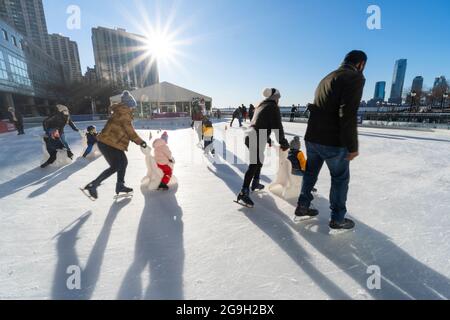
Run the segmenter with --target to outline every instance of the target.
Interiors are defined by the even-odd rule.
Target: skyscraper
[[[67,37],[57,34],[53,34],[49,36],[49,42],[51,51],[51,55],[58,61],[62,64],[63,68],[65,83],[68,84],[75,82],[81,81],[82,79],[81,65],[80,63],[78,47],[76,42],[72,41]]]
[[[441,88],[441,89],[445,89],[448,88],[448,84],[445,76],[439,76],[441,77],[436,77],[435,80],[433,87],[433,90]]]
[[[413,91],[417,93],[421,93],[423,89],[423,84],[424,80],[422,76],[416,76],[414,79],[412,84],[411,91]]]
[[[152,61],[152,57],[145,48],[145,37],[127,32],[123,29],[111,29],[99,27],[92,29],[92,38],[97,75],[98,81],[103,85],[107,84],[140,88],[152,85],[159,82],[159,75],[156,61]]]
[[[394,69],[393,79],[392,84],[390,98],[388,102],[401,104],[402,100],[402,95],[403,91],[406,72],[407,66],[407,59],[401,59],[396,61]]]
[[[381,81],[376,83],[374,97],[373,99],[377,101],[384,101],[385,99],[385,93],[386,83],[385,81]]]
[[[22,34],[36,45],[50,54],[51,53],[49,45],[47,28],[43,5],[42,0],[0,0],[0,16]]]

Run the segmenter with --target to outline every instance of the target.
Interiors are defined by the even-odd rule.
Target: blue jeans
[[[95,144],[88,144],[86,149],[83,155],[83,157],[85,157],[91,153],[93,149],[94,145]]]
[[[349,152],[346,148],[326,146],[309,142],[306,142],[307,152],[307,167],[303,179],[302,188],[298,204],[300,206],[309,208],[313,199],[312,191],[317,181],[324,162],[326,163],[330,172],[331,178],[330,205],[331,213],[331,219],[339,223],[343,222],[347,211],[346,204],[350,179],[350,163],[346,158]]]

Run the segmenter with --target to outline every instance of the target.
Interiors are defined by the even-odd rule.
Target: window
[[[12,40],[12,41],[14,45],[14,46],[18,47],[18,45],[16,37],[13,35],[11,36]]]
[[[26,64],[23,61],[16,58],[10,55],[9,58],[10,67],[12,75],[13,81],[20,85],[29,86],[31,86],[31,83],[28,72],[28,68]]]
[[[0,51],[0,79],[5,80],[9,79],[8,78],[8,74],[6,68],[5,60],[4,59],[3,52]]]
[[[4,39],[4,40],[8,41],[8,34],[6,30],[4,29],[2,29],[2,35]]]

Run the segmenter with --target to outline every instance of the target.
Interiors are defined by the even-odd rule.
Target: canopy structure
[[[212,98],[195,92],[178,86],[168,82],[162,82],[151,86],[131,91],[131,93],[135,98],[138,104],[138,110],[137,110],[141,117],[148,117],[155,113],[164,113],[168,112],[173,113],[178,113],[183,112],[191,114],[193,101],[200,101],[200,104],[210,111],[212,104]],[[110,98],[112,103],[120,101],[122,95],[117,95]]]

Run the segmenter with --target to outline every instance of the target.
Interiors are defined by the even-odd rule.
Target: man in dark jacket
[[[255,112],[255,108],[253,104],[250,104],[249,109],[249,120],[252,121],[253,119],[254,114]]]
[[[230,123],[230,127],[232,127],[235,119],[238,119],[240,127],[242,127],[242,111],[241,107],[239,107],[233,112],[232,117],[232,119]]]
[[[243,186],[241,192],[238,196],[237,202],[249,207],[253,207],[254,203],[249,196],[251,186],[252,191],[262,190],[264,187],[260,182],[260,175],[264,160],[264,152],[267,144],[271,144],[270,136],[273,130],[276,130],[275,134],[282,149],[289,150],[289,144],[285,137],[280,111],[278,104],[281,96],[279,90],[270,88],[264,90],[263,94],[266,99],[257,107],[251,124],[252,130],[247,137],[245,142],[250,152],[250,164],[245,176]]]
[[[306,218],[318,215],[319,211],[310,208],[313,198],[312,191],[318,179],[319,174],[324,163],[328,166],[332,179],[330,198],[331,218],[330,226],[331,230],[352,229],[355,222],[344,218],[347,212],[346,204],[350,178],[350,162],[358,156],[357,113],[361,100],[365,83],[363,73],[367,60],[366,54],[361,51],[352,51],[346,57],[340,68],[326,76],[319,85],[316,92],[314,104],[309,105],[310,114],[307,131],[305,137],[307,152],[307,168],[304,176],[302,188],[296,213],[297,217]]]
[[[291,109],[290,122],[294,122],[296,114],[298,110],[296,106],[294,104]]]
[[[15,125],[17,132],[18,130],[18,135],[24,135],[23,117],[21,113],[16,109],[12,107],[9,107],[8,110],[8,115],[9,121]]]
[[[56,105],[57,111],[54,115],[50,116],[43,121],[43,127],[44,131],[48,134],[48,129],[58,129],[60,138],[64,145],[67,150],[67,154],[69,158],[73,159],[73,154],[70,149],[69,145],[65,138],[64,129],[66,125],[69,125],[74,131],[79,132],[79,130],[70,118],[69,110],[66,106],[60,105]]]

